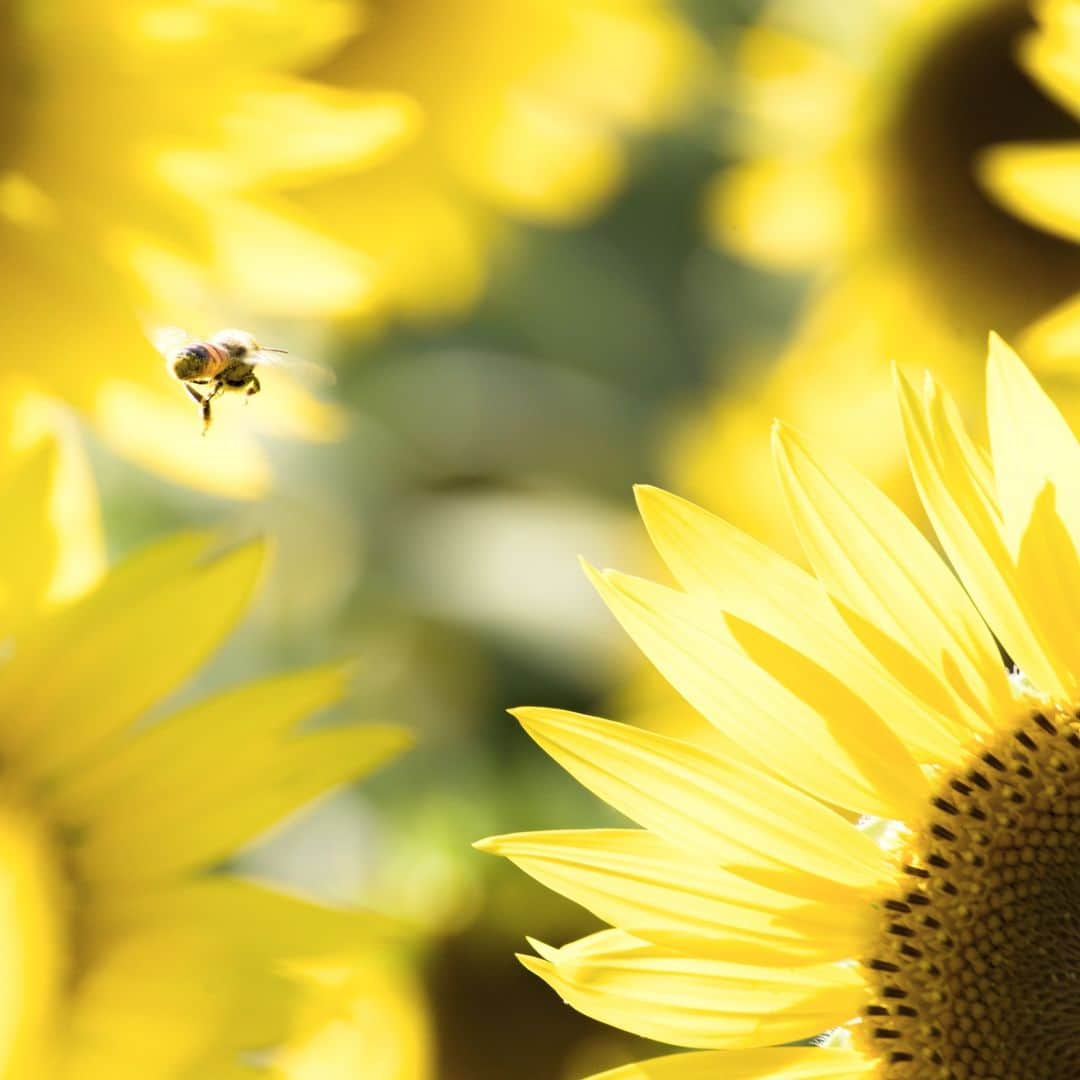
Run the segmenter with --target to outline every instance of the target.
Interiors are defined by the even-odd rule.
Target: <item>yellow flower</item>
[[[304,205],[343,224],[338,235],[372,258],[388,305],[405,314],[430,315],[459,309],[475,298],[483,284],[503,216],[526,222],[569,225],[587,216],[615,188],[626,166],[619,135],[651,128],[669,117],[685,96],[696,49],[688,29],[666,0],[444,0],[383,0],[359,5],[369,14],[361,33],[326,64],[314,70],[313,77],[348,90],[400,92],[421,107],[424,130],[403,152],[386,158],[380,167],[341,177],[303,194]]]
[[[1014,60],[1015,46],[1029,16],[1022,0],[869,0],[853,12],[813,0],[771,0],[760,19],[739,40],[733,55],[734,166],[717,178],[709,197],[710,226],[717,242],[765,269],[816,271],[805,316],[773,366],[746,362],[732,389],[673,448],[674,475],[692,496],[761,530],[781,546],[795,548],[783,510],[767,482],[768,444],[761,418],[781,414],[843,455],[859,459],[875,480],[907,505],[915,505],[898,439],[881,436],[881,419],[887,407],[888,364],[935,356],[942,377],[963,403],[975,400],[980,357],[972,343],[983,333],[983,312],[995,310],[1001,329],[1010,337],[1070,295],[1077,283],[1076,248],[1010,217],[979,183],[977,165],[983,151],[1010,138],[1059,136],[1076,129],[1072,121],[1035,87]],[[1017,287],[1017,267],[1023,267],[1023,287]]]
[[[128,558],[76,601],[47,605],[60,549],[48,480],[54,452],[47,444],[0,486],[0,515],[6,523],[0,579],[0,635],[7,644],[0,675],[0,861],[4,869],[0,914],[4,943],[0,963],[0,1075],[15,1080],[232,1076],[245,1052],[259,1052],[281,1041],[304,988],[289,965],[364,944],[381,925],[361,912],[330,910],[228,872],[227,862],[241,846],[316,796],[376,766],[404,744],[402,732],[384,727],[332,726],[297,734],[295,725],[342,699],[348,677],[336,665],[294,672],[235,687],[162,716],[161,703],[193,674],[243,614],[264,558],[258,542],[212,557],[207,537],[189,533]]]
[[[1074,243],[1080,242],[1080,213],[1076,197],[1080,189],[1080,142],[1072,141],[998,147],[988,153],[982,163],[984,180],[1013,213],[1034,225],[1057,234]],[[1075,116],[1080,115],[1080,8],[1079,0],[1041,0],[1034,6],[1041,25],[1039,32],[1027,35],[1021,43],[1020,54],[1023,65],[1047,93]],[[1080,359],[1080,293],[1072,297],[1028,332],[1024,349],[1037,356],[1040,369],[1062,375],[1075,382]]]
[[[315,316],[355,311],[374,302],[369,262],[334,236],[334,223],[314,216],[293,197],[306,184],[368,165],[407,136],[416,110],[392,95],[352,93],[308,82],[297,72],[323,60],[350,32],[356,15],[346,0],[272,0],[268,3],[135,0],[99,5],[67,0],[45,5],[16,0],[0,14],[0,274],[8,299],[0,315],[1,373],[16,375],[88,414],[115,448],[177,479],[236,497],[255,493],[267,484],[267,465],[251,435],[236,435],[228,448],[192,436],[191,402],[165,375],[163,362],[144,333],[142,318],[181,322],[210,303],[285,316]]]
[[[773,434],[780,483],[813,575],[695,506],[652,488],[638,492],[645,523],[678,589],[608,571],[593,578],[617,619],[670,683],[728,739],[730,752],[578,714],[531,708],[517,714],[532,737],[582,783],[642,827],[515,834],[482,842],[612,926],[560,949],[540,943],[524,962],[579,1011],[637,1034],[701,1051],[613,1071],[613,1079],[1073,1076],[1080,1052],[1073,1014],[1080,781],[1080,447],[1058,411],[1014,353],[995,337],[988,365],[989,453],[968,437],[951,400],[934,380],[896,379],[902,423],[913,479],[956,577],[911,522],[860,474],[781,426]],[[827,1031],[825,1045],[778,1048]]]

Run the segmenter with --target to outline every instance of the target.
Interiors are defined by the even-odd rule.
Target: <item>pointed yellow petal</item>
[[[905,682],[894,677],[862,647],[840,617],[818,580],[719,518],[686,501],[653,487],[636,488],[640,511],[656,548],[681,585],[691,592],[707,592],[722,609],[768,632],[837,676],[883,719],[921,761],[954,762],[964,753],[964,741],[954,732],[960,721],[942,716],[940,710],[955,711],[943,688],[927,687],[929,673],[919,682],[912,678],[913,658],[903,669]],[[915,689],[926,691],[936,707],[916,695]]]
[[[182,683],[220,643],[246,609],[266,555],[263,543],[250,543],[155,587],[106,612],[106,619],[75,618],[63,640],[55,640],[53,654],[36,657],[36,682],[32,691],[19,699],[20,723],[29,735],[22,749],[28,770],[42,777],[75,767],[83,756],[127,726]],[[97,607],[90,598],[82,615]],[[0,702],[6,698],[0,686]]]
[[[712,723],[771,771],[826,801],[858,811],[902,820],[917,812],[928,790],[909,752],[877,715],[850,691],[841,679],[762,631],[731,619],[726,620],[707,602],[647,581],[609,572],[592,577],[605,602],[641,650],[676,689]]]
[[[378,767],[409,744],[409,733],[397,728],[371,726],[327,728],[288,739],[253,743],[243,757],[220,760],[216,768],[185,787],[188,776],[183,769],[159,775],[154,801],[141,800],[139,817],[124,812],[98,821],[84,841],[86,872],[97,880],[145,880],[207,866],[231,854],[294,811],[327,792]]]
[[[350,672],[340,664],[321,667],[279,675],[223,692],[136,732],[120,746],[111,745],[86,760],[80,770],[46,793],[53,811],[71,820],[94,821],[111,815],[140,814],[143,804],[195,788],[223,762],[244,758],[252,745],[278,741],[289,728],[342,699]]]
[[[1020,540],[1027,528],[1034,503],[1048,483],[1052,485],[1056,510],[1075,540],[1080,540],[1080,446],[1060,412],[1013,350],[997,334],[991,334],[987,372],[987,417],[997,495],[1011,551],[1016,555]]]
[[[587,908],[604,921],[639,938],[683,952],[735,962],[771,966],[842,960],[858,953],[868,933],[859,915],[871,912],[867,906],[816,903],[765,888],[702,861],[700,857],[682,851],[645,830],[599,829],[517,834],[492,838],[473,846],[506,857],[543,884]]]
[[[542,958],[519,956],[525,966],[549,983],[570,1005],[591,1017],[642,1036],[675,1045],[705,1048],[744,1048],[777,1044],[806,1038],[858,1016],[868,993],[858,970],[835,964],[801,966],[787,969],[751,967],[674,953],[639,941],[619,931],[603,931],[557,950],[532,941]]]
[[[654,733],[600,719],[548,709],[520,709],[514,713],[537,743],[582,783],[604,800],[679,848],[698,852],[747,878],[810,898],[850,900],[850,890],[871,888],[890,879],[882,854],[873,842],[824,805],[738,761],[722,759],[704,749]]]
[[[1011,697],[996,644],[955,577],[909,520],[878,490],[850,467],[812,452],[796,433],[779,425],[774,432],[774,453],[780,480],[801,542],[814,569],[835,596],[918,658],[948,692],[954,705],[950,713],[963,728],[985,731]]]
[[[588,1080],[733,1080],[861,1080],[875,1075],[876,1065],[854,1050],[812,1047],[783,1047],[742,1051],[712,1051],[685,1053],[639,1062],[595,1075]]]
[[[989,499],[982,474],[984,464],[949,409],[938,387],[928,384],[925,402],[902,374],[897,374],[897,385],[911,469],[924,506],[945,551],[975,603],[1012,658],[1038,687],[1050,695],[1066,696],[1071,674],[1055,665],[1053,656],[1029,621],[1015,567],[1001,535],[1001,524],[996,505]]]

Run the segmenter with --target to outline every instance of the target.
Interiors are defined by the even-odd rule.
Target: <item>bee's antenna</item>
[[[287,350],[277,348],[273,348],[262,346],[259,350],[265,352],[270,352],[282,354],[287,354]]]

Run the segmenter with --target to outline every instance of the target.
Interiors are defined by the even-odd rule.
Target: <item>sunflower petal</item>
[[[752,967],[689,956],[644,943],[618,930],[599,932],[558,950],[530,941],[542,957],[520,956],[522,963],[552,986],[570,1005],[589,1016],[644,1037],[680,1046],[707,1048],[746,1048],[794,1041],[811,1036],[857,1016],[865,1003],[866,989],[859,971],[835,964],[811,965],[785,969]]]
[[[986,730],[1011,697],[996,644],[957,580],[910,521],[878,490],[851,468],[813,453],[796,433],[779,424],[774,430],[774,456],[790,512],[809,562],[833,594],[923,662],[952,696],[955,714],[964,718],[969,727]]]
[[[769,966],[840,960],[853,954],[864,939],[857,905],[813,903],[762,886],[705,863],[644,830],[601,829],[519,834],[491,838],[473,846],[508,858],[541,883],[580,904],[606,922],[654,944],[727,961]]]
[[[153,803],[142,799],[137,819],[125,812],[97,822],[84,842],[85,861],[94,877],[111,881],[159,878],[203,867],[222,859],[316,797],[379,766],[409,744],[407,732],[391,727],[358,726],[324,729],[290,739],[251,745],[244,757],[219,762],[218,767],[191,784],[185,769],[171,775],[159,774]]]
[[[894,732],[924,761],[956,761],[963,752],[963,720],[946,718],[955,708],[942,687],[934,687],[928,671],[913,678],[914,658],[909,657],[901,681],[860,645],[817,579],[719,518],[688,502],[653,487],[636,488],[639,508],[656,548],[681,585],[690,592],[707,592],[726,611],[762,629],[836,675],[885,721],[895,723]]]
[[[1050,650],[1029,621],[1015,567],[1001,535],[1001,524],[996,505],[989,500],[981,474],[984,464],[949,409],[938,387],[929,383],[924,400],[901,373],[897,373],[897,385],[911,468],[924,506],[947,555],[973,599],[1013,660],[1047,694],[1066,696],[1071,676],[1057,665]]]
[[[771,771],[828,802],[860,812],[902,819],[913,810],[926,785],[909,752],[873,711],[851,692],[843,680],[768,634],[735,619],[724,620],[708,603],[648,581],[609,571],[602,575],[591,575],[599,592],[617,619],[663,676],[702,714]],[[846,737],[857,729],[857,738]]]
[[[265,545],[255,541],[163,583],[108,610],[104,621],[92,595],[52,642],[52,650],[33,656],[35,682],[19,699],[20,724],[29,735],[22,749],[28,770],[44,777],[75,767],[83,756],[127,726],[191,675],[233,627],[247,607],[265,558]],[[6,697],[0,685],[0,702]]]
[[[778,883],[793,894],[810,898],[850,900],[851,889],[866,889],[888,880],[888,869],[877,845],[821,803],[739,761],[722,759],[701,747],[629,726],[571,713],[536,708],[516,710],[515,714],[533,739],[580,782],[611,805],[675,845],[697,851],[721,865],[762,884]]]
[[[859,1080],[873,1075],[876,1068],[873,1062],[854,1050],[811,1047],[783,1047],[743,1051],[710,1051],[686,1053],[657,1058],[624,1066],[592,1076],[589,1080],[717,1080],[722,1077],[732,1080]]]

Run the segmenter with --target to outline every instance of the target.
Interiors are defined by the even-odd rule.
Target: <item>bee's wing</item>
[[[171,326],[154,327],[149,330],[149,336],[155,348],[167,357],[172,351],[190,343],[192,339],[188,333],[179,327]]]
[[[262,348],[252,354],[251,361],[258,366],[279,367],[297,373],[303,380],[331,384],[336,381],[336,373],[329,368],[318,363],[297,357],[282,351]]]

